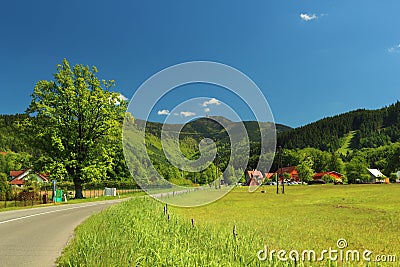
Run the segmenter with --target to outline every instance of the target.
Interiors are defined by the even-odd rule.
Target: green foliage
[[[328,174],[326,174],[322,176],[322,180],[326,183],[334,183],[335,181],[335,179],[331,176]]]
[[[297,169],[300,180],[304,182],[308,182],[308,181],[312,180],[314,174],[314,170],[312,169],[313,163],[313,161],[311,157],[305,155],[300,164],[298,164],[296,169]]]
[[[344,163],[342,159],[338,153],[334,152],[332,152],[330,156],[330,159],[328,159],[327,167],[327,171],[335,171],[341,173],[345,172],[344,171]]]
[[[0,172],[0,200],[5,200],[8,195],[11,191],[11,188],[9,184],[8,183],[7,176],[8,178],[7,174],[3,173]]]
[[[391,173],[389,177],[389,181],[392,183],[395,183],[398,178],[398,177],[397,173]]]
[[[236,179],[238,178],[236,172],[231,164],[226,169],[224,173],[224,183],[230,185],[234,184],[240,179]]]
[[[15,115],[0,115],[0,151],[11,151],[16,153],[25,152],[31,154],[35,154],[38,152],[35,148],[30,145],[29,138],[29,132],[25,130],[23,126],[26,120],[30,119],[28,115],[24,114],[17,114]]]
[[[26,169],[30,167],[32,163],[32,156],[29,154],[25,152],[16,153],[12,152],[8,152],[5,156],[0,154],[0,172],[6,173],[7,175],[9,174],[11,170],[22,170]]]
[[[186,179],[182,178],[171,178],[169,181],[174,184],[176,185],[185,186],[191,186],[193,184],[191,180]]]
[[[362,154],[357,154],[352,158],[350,162],[347,163],[345,167],[347,180],[348,180],[348,183],[356,183],[359,179],[359,181],[366,182],[368,181],[370,176],[368,173],[368,166],[366,161]]]
[[[288,173],[284,173],[282,174],[284,179],[285,180],[291,179],[290,178],[290,174]],[[276,182],[276,179],[275,180]]]
[[[35,86],[31,104],[27,110],[29,114],[35,115],[35,119],[29,125],[32,132],[33,141],[37,147],[42,149],[51,160],[47,168],[54,171],[61,163],[63,172],[68,174],[67,179],[72,179],[76,187],[76,197],[82,197],[81,190],[82,183],[98,179],[105,179],[113,167],[113,154],[121,135],[121,125],[126,107],[126,103],[120,99],[120,94],[108,90],[114,85],[114,81],[100,81],[96,75],[97,71],[96,67],[77,65],[71,68],[68,61],[64,59],[62,64],[57,65],[57,72],[52,81],[39,81]]]

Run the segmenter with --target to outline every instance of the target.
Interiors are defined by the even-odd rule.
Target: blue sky
[[[79,63],[98,66],[100,78],[114,79],[117,85],[116,89],[129,98],[142,83],[157,72],[171,65],[194,60],[214,61],[229,65],[243,72],[255,82],[268,100],[276,122],[295,127],[329,116],[359,108],[376,109],[400,100],[400,1],[394,0],[335,1],[331,0],[309,1],[294,0],[270,1],[145,1],[2,1],[0,11],[0,67],[1,83],[0,114],[24,113],[30,101],[30,96],[37,81],[52,78],[56,65],[66,58],[73,64]],[[188,85],[184,90],[159,102],[150,116],[151,120],[163,120],[167,115],[157,115],[158,111],[173,109],[175,105],[191,97],[200,96],[214,98],[236,107],[244,120],[253,118],[246,108],[235,104],[241,102],[212,86],[202,85]],[[208,107],[210,115],[225,115],[215,104]],[[193,110],[178,111],[200,114],[206,107],[193,105]]]

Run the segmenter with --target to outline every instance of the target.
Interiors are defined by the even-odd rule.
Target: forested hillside
[[[15,115],[0,115],[0,151],[26,152],[33,153],[34,151],[33,147],[28,142],[26,134],[21,127],[24,121],[28,116],[24,114],[17,114]]]
[[[358,110],[327,118],[296,129],[282,125],[276,124],[278,145],[283,146],[283,166],[304,165],[312,172],[337,171],[347,175],[352,182],[359,177],[368,177],[367,168],[378,168],[388,175],[400,170],[400,163],[398,159],[400,155],[400,101],[392,105],[378,110]],[[152,122],[146,122],[146,147],[150,160],[143,156],[146,152],[136,153],[136,157],[127,159],[135,166],[133,173],[136,178],[150,177],[149,168],[152,163],[164,177],[177,184],[208,183],[214,179],[216,171],[215,161],[203,172],[193,173],[180,170],[171,164],[165,156],[161,142],[161,131],[164,124]],[[227,130],[238,127],[238,123],[230,121],[225,118],[217,117],[226,127],[226,129],[212,118],[203,118],[192,121],[184,125],[165,125],[165,130],[179,132],[180,148],[184,155],[190,159],[197,159],[199,155],[199,142],[205,138],[209,138],[215,141],[219,157],[219,163],[218,168],[220,173],[224,172],[230,158],[231,146]],[[1,115],[0,120],[0,151],[17,152],[25,159],[24,166],[30,164],[40,169],[42,163],[46,161],[46,156],[32,146],[29,134],[24,130],[23,123],[34,119],[24,115]],[[260,148],[260,132],[259,123],[250,121],[244,123],[250,142],[250,156],[247,169],[255,169],[261,153]],[[113,170],[108,170],[107,179],[126,179],[129,175],[126,168],[121,145],[115,147]],[[225,177],[228,181],[230,176],[242,175],[244,170],[228,170]],[[140,120],[134,120],[134,128],[143,129],[145,122]],[[271,123],[260,123],[261,128],[269,129],[275,125]],[[3,165],[2,171],[6,172],[12,164],[7,161]],[[272,171],[277,169],[277,157],[272,166]],[[134,145],[134,136],[127,136]],[[270,170],[261,170],[265,172]]]
[[[329,150],[334,151],[338,149],[342,146],[342,138],[354,130],[355,134],[351,141],[350,145],[351,149],[374,148],[396,142],[400,140],[400,101],[396,103],[384,108],[377,110],[368,110],[362,109],[323,119],[313,123],[282,133],[278,137],[278,144],[287,149],[302,148],[310,147],[317,148],[321,150]]]
[[[180,148],[185,157],[192,160],[198,159],[200,155],[199,150],[199,145],[200,141],[206,138],[213,139],[217,147],[218,157],[218,169],[220,173],[224,172],[230,159],[231,149],[230,138],[227,131],[237,128],[242,123],[234,122],[222,117],[211,117],[209,118],[201,118],[190,122],[184,125],[178,125],[170,124],[164,125],[160,123],[150,122],[146,122],[146,144],[147,152],[153,165],[165,178],[178,184],[207,183],[215,179],[216,167],[216,163],[212,162],[208,168],[200,172],[193,172],[181,171],[170,163],[165,156],[161,142],[161,131],[163,127],[166,132],[179,132]],[[249,136],[250,148],[250,154],[249,165],[256,165],[259,158],[260,150],[261,131],[259,125],[266,131],[275,126],[271,123],[261,123],[249,121],[243,123]],[[144,153],[139,151],[131,155],[128,160],[133,164],[128,164],[135,166],[134,171],[134,176],[139,177],[144,177],[149,176],[149,170],[146,166],[150,164]],[[135,144],[136,140],[134,136],[136,129],[144,129],[145,122],[141,120],[135,120],[134,126],[125,137],[128,139],[130,144]],[[236,175],[242,176],[244,170],[234,169],[229,169],[224,176],[226,181]],[[282,125],[275,125],[276,129],[278,133],[285,131],[292,128]],[[238,158],[244,157],[247,155],[234,155]],[[215,120],[221,121],[225,128]],[[270,137],[269,141],[274,141]]]

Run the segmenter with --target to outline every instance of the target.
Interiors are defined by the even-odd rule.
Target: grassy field
[[[202,207],[188,208],[169,207],[165,213],[165,205],[150,198],[138,198],[112,207],[90,218],[82,225],[77,228],[75,238],[66,249],[57,263],[61,266],[312,266],[397,266],[400,261],[400,208],[400,185],[349,185],[341,186],[319,185],[317,186],[287,186],[285,195],[276,195],[274,186],[266,186],[253,193],[249,193],[246,187],[237,188],[218,201]],[[359,262],[350,258],[348,262],[332,261],[279,261],[275,254],[270,261],[269,254],[272,250],[297,250],[300,254],[305,250],[315,250],[318,259],[322,251],[332,249],[340,250],[337,246],[338,239],[346,239],[348,246],[342,249],[343,255],[349,250],[359,250],[361,255],[366,250],[373,251],[369,258],[374,261],[380,254],[380,259],[393,260],[396,254],[397,263]],[[256,253],[268,246],[267,261],[259,260]]]

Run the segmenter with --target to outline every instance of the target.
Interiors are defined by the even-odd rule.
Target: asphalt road
[[[0,267],[13,266],[38,266],[42,267],[51,266],[55,266],[56,259],[60,256],[63,249],[73,235],[74,229],[87,218],[91,215],[113,204],[118,203],[125,200],[119,200],[104,201],[66,205],[61,205],[23,210],[0,212]]]

